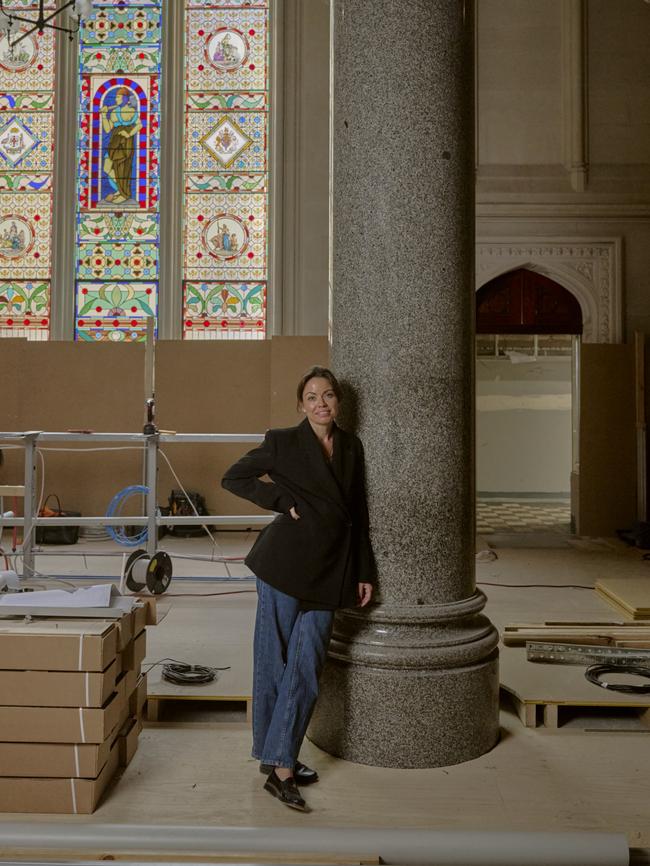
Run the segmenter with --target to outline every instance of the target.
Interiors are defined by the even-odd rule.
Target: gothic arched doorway
[[[571,292],[550,278],[534,271],[523,268],[497,276],[478,290],[476,300],[477,336],[477,532],[484,534],[547,530],[566,535],[571,524],[571,474],[578,467],[577,371],[582,320],[581,306]]]

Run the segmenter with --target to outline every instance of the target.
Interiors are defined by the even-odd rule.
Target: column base
[[[499,739],[499,690],[497,632],[486,618],[473,613],[485,603],[481,592],[472,599],[433,608],[396,609],[380,606],[368,612],[346,611],[338,612],[329,657],[321,679],[320,694],[307,736],[317,746],[335,756],[358,763],[397,768],[429,768],[447,766],[474,759],[492,749]],[[465,616],[449,616],[464,607]]]

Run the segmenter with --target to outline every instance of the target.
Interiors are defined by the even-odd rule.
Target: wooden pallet
[[[160,713],[161,703],[165,702],[169,703],[181,701],[231,703],[239,706],[241,710],[245,710],[247,723],[252,724],[252,696],[233,696],[229,695],[219,696],[212,695],[208,696],[204,696],[193,694],[182,695],[178,694],[149,694],[147,698],[146,711],[146,722],[158,722],[160,719]]]
[[[621,707],[635,708],[645,714],[643,723],[650,722],[650,695],[634,695],[603,689],[587,681],[584,675],[585,665],[563,665],[528,661],[525,648],[507,646],[500,649],[500,682],[502,690],[511,696],[520,719],[526,727],[534,728],[541,724],[548,728],[556,728],[562,724],[563,708],[568,712],[568,708],[611,708],[616,711]]]
[[[252,636],[254,624],[255,608],[243,594],[219,598],[174,598],[168,614],[147,639],[147,657],[142,666],[149,669],[147,722],[159,721],[162,702],[182,701],[203,702],[224,702],[238,704],[245,710],[247,720],[251,722],[252,680]],[[195,686],[176,684],[162,679],[162,662],[172,660],[222,669],[212,682]]]
[[[522,699],[514,691],[502,685],[502,690],[509,695],[520,719],[527,728],[535,728],[541,725],[547,728],[556,729],[561,726],[563,711],[569,708],[579,709],[608,708],[639,709],[639,718],[650,730],[650,709],[648,700],[641,696],[639,702],[629,701],[624,703],[589,701],[582,700],[554,702],[549,700],[540,700]]]

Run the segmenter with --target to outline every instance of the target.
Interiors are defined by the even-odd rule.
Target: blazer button
[[[348,528],[351,528],[353,526],[352,522],[348,522],[347,525]]]

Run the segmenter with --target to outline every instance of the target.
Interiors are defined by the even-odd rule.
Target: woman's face
[[[314,377],[306,382],[303,392],[301,406],[307,417],[313,425],[328,426],[336,417],[338,413],[339,401],[329,381],[322,377]]]

